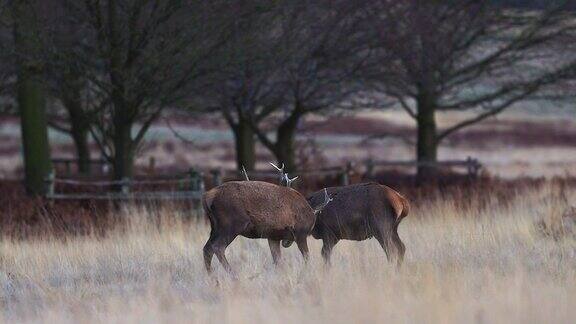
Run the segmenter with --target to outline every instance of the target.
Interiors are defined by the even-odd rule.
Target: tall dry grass
[[[334,251],[332,268],[326,269],[320,260],[320,243],[309,237],[312,253],[311,263],[305,267],[296,248],[283,249],[283,266],[273,267],[266,241],[238,238],[227,251],[232,266],[239,272],[238,280],[229,279],[218,263],[216,275],[210,279],[202,266],[202,247],[208,233],[207,225],[180,222],[170,209],[151,210],[131,208],[122,213],[128,220],[128,227],[114,231],[105,236],[89,236],[63,239],[49,238],[21,241],[0,241],[0,314],[3,322],[56,322],[61,323],[108,322],[277,323],[376,323],[389,322],[422,323],[573,323],[576,316],[576,239],[569,204],[575,201],[576,193],[549,184],[544,189],[514,194],[506,205],[496,201],[480,208],[461,208],[458,201],[435,199],[416,207],[400,227],[400,234],[408,249],[405,263],[400,272],[386,262],[384,254],[375,240],[339,243]],[[550,228],[562,228],[559,233]]]

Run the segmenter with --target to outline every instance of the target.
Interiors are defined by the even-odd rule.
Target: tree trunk
[[[254,170],[255,166],[256,159],[255,152],[255,140],[254,133],[248,122],[244,121],[240,119],[237,125],[232,127],[235,139],[236,161],[238,170],[242,170],[242,166],[246,168],[246,170],[250,171]]]
[[[285,167],[285,172],[292,173],[296,171],[297,167],[295,158],[295,135],[298,123],[300,119],[301,115],[294,112],[290,117],[283,122],[278,129],[274,153],[279,163],[283,163]]]
[[[110,77],[113,87],[111,95],[113,107],[113,122],[114,126],[113,141],[114,153],[112,159],[115,180],[122,180],[125,178],[132,178],[133,174],[133,168],[134,156],[137,143],[134,143],[131,132],[134,122],[134,117],[136,114],[135,107],[126,100],[126,74],[122,52],[122,39],[120,35],[121,30],[118,15],[117,1],[109,0],[107,4],[108,16],[108,30],[110,41],[110,66],[109,71]]]
[[[116,117],[114,120],[114,133],[113,137],[114,153],[113,158],[114,180],[121,180],[125,178],[132,178],[133,174],[134,153],[135,149],[133,146],[132,135],[131,137],[132,123],[120,117]],[[120,109],[119,107],[114,109]]]
[[[437,127],[435,117],[435,105],[433,100],[431,100],[425,96],[421,96],[418,100],[417,127],[417,161],[420,163],[432,163],[437,161],[437,149],[438,145],[437,138]],[[417,173],[417,179],[419,183],[434,177],[436,169],[434,165],[419,165]]]
[[[85,175],[89,175],[91,170],[91,165],[90,161],[91,157],[89,145],[89,132],[88,127],[82,124],[77,124],[72,121],[71,130],[71,135],[73,139],[76,151],[77,164],[79,173]]]
[[[26,192],[31,195],[39,195],[45,193],[46,186],[44,182],[45,178],[52,169],[51,165],[49,149],[46,110],[45,91],[43,81],[43,63],[37,57],[40,46],[37,38],[36,25],[32,9],[23,2],[16,2],[13,6],[13,11],[15,23],[14,35],[19,59],[19,64],[17,98],[21,122],[21,130],[25,175]]]
[[[70,72],[64,75],[64,79],[65,89],[61,95],[61,99],[68,114],[68,121],[70,125],[70,133],[75,146],[78,171],[80,174],[89,175],[91,166],[90,161],[89,136],[90,117],[87,111],[83,107],[81,98],[82,94],[83,86],[78,74]]]
[[[31,195],[39,195],[45,193],[45,185],[44,180],[51,170],[51,165],[48,140],[47,121],[45,107],[45,96],[41,76],[28,67],[23,66],[20,71],[18,85],[18,103],[21,121],[21,130],[24,159],[26,192]]]

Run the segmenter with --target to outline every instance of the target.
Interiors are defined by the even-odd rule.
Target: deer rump
[[[390,260],[389,252],[393,252],[398,258],[398,264],[402,262],[405,248],[398,235],[397,230],[401,220],[408,215],[409,205],[406,199],[389,187],[375,183],[365,183],[339,187],[333,187],[326,189],[333,200],[317,217],[316,223],[312,231],[312,236],[316,239],[323,239],[322,253],[326,261],[329,261],[331,251],[339,240],[351,240],[360,241],[375,237],[379,242]],[[311,205],[318,204],[323,198],[325,192],[319,191],[309,195],[308,200]],[[391,251],[391,247],[396,250]]]
[[[315,222],[315,216],[313,210],[302,195],[295,190],[260,181],[236,181],[227,183],[206,193],[203,202],[205,211],[215,235],[239,235],[249,238],[264,238],[278,240],[293,240],[299,235],[309,235]]]

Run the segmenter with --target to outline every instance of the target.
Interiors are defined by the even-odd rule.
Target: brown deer
[[[401,265],[404,257],[405,247],[398,235],[397,230],[401,220],[409,214],[409,202],[397,192],[389,187],[375,183],[364,183],[345,186],[328,188],[327,191],[333,201],[317,216],[317,220],[312,232],[314,238],[323,240],[322,255],[326,263],[330,264],[330,253],[339,240],[351,240],[360,241],[375,237],[385,252],[388,260],[390,261],[390,243],[394,244],[397,260],[397,267]],[[323,190],[312,194],[307,198],[310,204],[318,204],[325,195]]]
[[[304,196],[294,189],[260,181],[232,181],[223,184],[205,193],[202,199],[204,210],[210,222],[211,228],[210,236],[204,247],[204,259],[206,268],[209,274],[212,270],[211,261],[214,254],[226,270],[231,274],[232,270],[225,256],[225,248],[239,235],[249,238],[267,238],[274,264],[278,264],[281,255],[280,250],[280,244],[281,240],[295,241],[305,260],[308,261],[308,254],[307,237],[310,233],[316,220],[316,214],[328,204],[329,196],[322,202],[317,203],[313,209]]]

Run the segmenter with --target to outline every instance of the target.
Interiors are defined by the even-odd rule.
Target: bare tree
[[[90,78],[95,72],[79,59],[83,49],[83,45],[86,40],[86,29],[84,25],[78,25],[73,17],[68,16],[69,9],[67,1],[57,0],[52,0],[52,10],[46,20],[45,28],[48,32],[45,38],[46,45],[45,50],[48,57],[46,67],[46,77],[50,96],[48,100],[48,125],[54,129],[70,136],[75,147],[78,171],[87,175],[90,171],[90,163],[91,155],[89,143],[91,125],[102,109],[106,97],[99,92],[97,86],[90,82]]]
[[[35,195],[44,193],[45,186],[44,181],[51,169],[46,116],[46,96],[44,75],[45,61],[43,54],[43,45],[41,35],[41,20],[35,15],[43,3],[35,0],[15,0],[10,2],[11,24],[13,31],[14,50],[11,56],[17,67],[17,76],[16,95],[21,125],[26,189],[28,194]]]
[[[81,28],[83,37],[76,46],[77,50],[69,58],[85,70],[89,86],[100,98],[102,106],[91,128],[92,134],[105,156],[112,162],[116,180],[133,175],[133,161],[139,145],[150,126],[157,118],[164,108],[180,104],[185,101],[195,81],[209,73],[216,61],[213,56],[214,52],[226,39],[227,24],[231,25],[231,20],[223,17],[220,12],[230,13],[224,1],[203,2],[174,0],[161,1],[151,0],[108,0],[102,1],[90,0],[76,1],[66,0],[66,12],[71,24],[77,28]],[[216,16],[222,20],[216,22]]]
[[[359,31],[360,19],[359,11],[361,7],[354,2],[344,1],[320,1],[312,3],[305,1],[289,1],[281,7],[282,13],[274,26],[274,40],[279,57],[276,61],[276,75],[270,80],[276,97],[250,110],[250,120],[252,128],[261,142],[272,152],[280,163],[284,163],[288,172],[292,172],[297,168],[294,154],[295,136],[300,122],[307,114],[323,112],[330,108],[342,107],[362,89],[355,79],[366,59],[368,47]],[[270,137],[265,130],[270,127],[275,129],[275,138]]]
[[[65,67],[61,69],[53,70],[49,74],[49,89],[52,96],[48,103],[48,122],[49,126],[70,136],[74,144],[78,169],[81,174],[89,174],[91,170],[90,132],[94,120],[102,110],[104,106],[101,96],[95,96],[86,79],[82,78],[83,74],[68,67]]]
[[[251,117],[258,122],[264,117],[255,112],[258,106],[267,105],[279,97],[277,83],[281,58],[275,36],[274,30],[270,28],[280,13],[279,4],[266,1],[261,2],[255,1],[249,4],[244,4],[239,8],[234,8],[237,13],[235,24],[237,31],[228,41],[223,50],[226,54],[222,57],[222,61],[217,70],[200,88],[195,98],[196,104],[220,113],[229,125],[234,135],[237,169],[241,171],[244,166],[247,170],[253,170],[256,162],[255,153],[256,138],[249,121]]]
[[[375,47],[380,52],[375,57],[373,68],[366,75],[368,80],[377,91],[395,98],[405,110],[417,123],[417,143],[416,154],[419,161],[436,161],[440,142],[451,134],[501,112],[508,107],[535,94],[544,86],[555,82],[567,76],[567,71],[574,68],[574,62],[557,58],[562,56],[550,51],[549,47],[575,28],[574,22],[570,15],[557,8],[544,11],[522,11],[496,5],[491,1],[464,0],[430,1],[406,0],[402,1],[380,0],[371,2],[366,8],[366,30],[372,33]],[[437,129],[436,113],[440,111],[474,111],[473,116],[444,129]],[[422,165],[418,171],[419,178],[424,178],[434,170]]]

